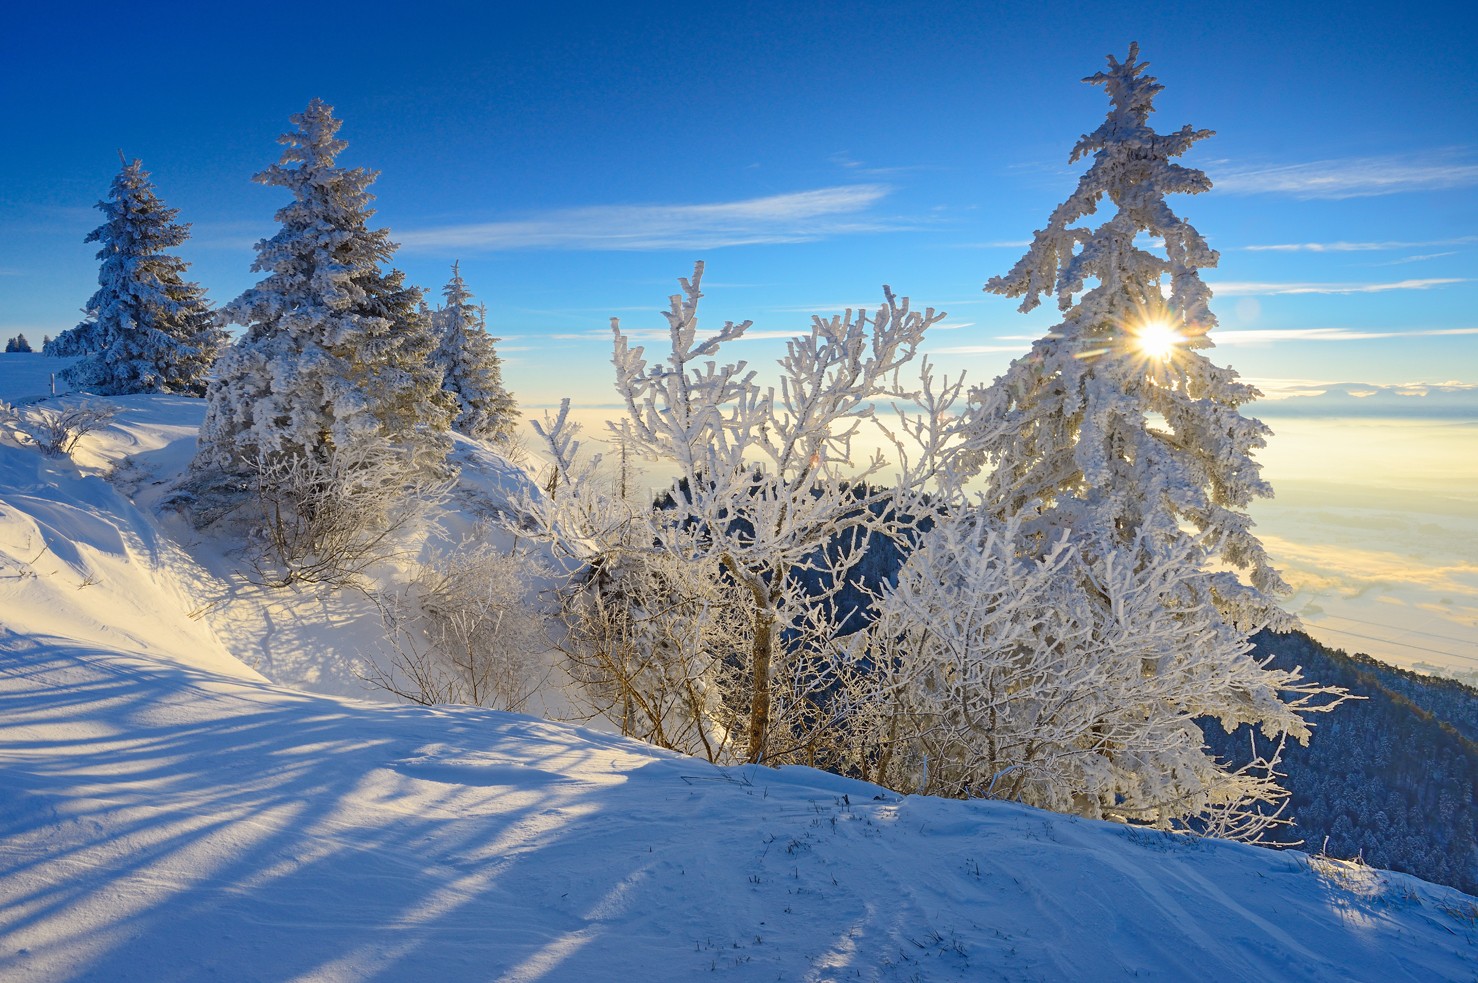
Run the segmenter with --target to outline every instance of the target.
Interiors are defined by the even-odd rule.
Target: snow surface
[[[808,769],[716,768],[613,736],[529,717],[476,709],[403,707],[301,691],[317,660],[348,659],[368,626],[331,626],[322,599],[243,589],[222,574],[233,558],[156,506],[192,451],[201,402],[142,395],[115,400],[122,412],[104,432],[83,439],[74,461],[50,459],[0,433],[0,980],[667,980],[715,974],[745,980],[1069,979],[1470,980],[1478,973],[1478,902],[1460,892],[1357,865],[1063,817],[1015,805],[908,797]],[[464,494],[510,488],[519,478],[492,456],[463,445]]]

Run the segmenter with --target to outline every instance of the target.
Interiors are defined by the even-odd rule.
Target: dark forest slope
[[[1316,732],[1308,747],[1290,745],[1285,755],[1286,786],[1293,792],[1289,810],[1298,825],[1284,837],[1304,840],[1302,849],[1345,858],[1361,857],[1371,865],[1406,872],[1478,895],[1478,716],[1478,692],[1455,681],[1420,675],[1325,647],[1300,632],[1281,635],[1265,633],[1257,638],[1259,648],[1279,669],[1301,666],[1307,678],[1344,687],[1366,699],[1349,702],[1317,721]],[[1205,729],[1215,752],[1238,761],[1244,759],[1249,738],[1244,730],[1228,736],[1213,724]]]

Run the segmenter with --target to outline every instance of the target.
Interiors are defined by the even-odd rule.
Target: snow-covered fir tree
[[[335,161],[348,144],[336,137],[341,124],[324,101],[315,98],[302,113],[290,117],[294,128],[278,139],[286,147],[279,162],[253,177],[259,183],[289,190],[294,199],[277,212],[278,233],[257,244],[253,270],[267,276],[222,309],[225,319],[246,326],[244,337],[220,358],[208,395],[208,406],[195,467],[199,472],[251,473],[261,462],[293,457],[327,461],[336,449],[363,440],[397,447],[422,464],[437,466],[445,459],[451,402],[429,357],[436,343],[417,288],[406,286],[400,271],[383,269],[396,250],[385,229],[370,229],[373,171],[339,166]]]
[[[490,337],[486,330],[485,308],[474,303],[461,275],[458,264],[454,263],[450,280],[443,289],[446,304],[433,313],[432,319],[438,342],[431,361],[443,372],[443,387],[458,401],[452,428],[462,434],[493,443],[506,442],[515,432],[518,414],[515,401],[502,382],[501,360],[495,349],[496,338]]]
[[[1272,494],[1253,456],[1270,431],[1238,410],[1259,393],[1205,356],[1215,322],[1198,270],[1215,265],[1217,255],[1194,228],[1170,209],[1165,196],[1208,190],[1206,174],[1174,161],[1211,132],[1184,127],[1167,135],[1154,132],[1148,121],[1159,86],[1131,45],[1128,57],[1084,81],[1106,87],[1112,106],[1104,123],[1075,146],[1070,160],[1092,159],[1075,192],[1054,213],[1009,274],[989,280],[986,291],[1022,298],[1021,311],[1031,311],[1045,294],[1055,295],[1064,319],[992,384],[973,395],[980,421],[1002,430],[979,443],[993,464],[984,505],[995,525],[1012,529],[1018,559],[1043,564],[1069,546],[1074,556],[1060,568],[1084,601],[1090,622],[1052,626],[1053,611],[1039,607],[1025,613],[1059,634],[1076,633],[1121,680],[1082,678],[1083,691],[1060,694],[1097,714],[1068,746],[1082,757],[1074,811],[1166,823],[1210,812],[1243,816],[1247,798],[1269,798],[1261,777],[1240,784],[1208,758],[1195,719],[1212,716],[1228,727],[1254,722],[1271,740],[1287,734],[1305,741],[1309,730],[1298,714],[1337,703],[1340,695],[1258,668],[1247,636],[1265,627],[1285,628],[1292,620],[1277,607],[1285,586],[1253,532],[1247,508],[1252,499]],[[1084,223],[1106,200],[1116,211],[1096,228]],[[952,610],[947,600],[934,599],[935,618]],[[1122,739],[1131,717],[1139,738]],[[1094,692],[1119,694],[1105,703]]]
[[[227,339],[216,322],[201,286],[183,278],[189,264],[168,252],[187,241],[189,225],[175,222],[179,210],[164,206],[140,160],[125,163],[111,187],[108,199],[97,203],[107,220],[87,236],[86,242],[100,242],[99,288],[85,306],[86,319],[44,346],[48,355],[85,357],[59,374],[73,385],[106,394],[154,392],[204,395],[208,371]]]
[[[1042,551],[1067,530],[1086,551],[1103,553],[1142,540],[1154,551],[1192,542],[1205,574],[1193,587],[1194,603],[1210,603],[1244,631],[1290,624],[1276,602],[1287,589],[1255,535],[1246,509],[1252,500],[1273,493],[1252,453],[1264,446],[1270,430],[1238,409],[1261,394],[1205,355],[1216,322],[1198,270],[1216,265],[1217,255],[1194,228],[1170,209],[1166,195],[1203,192],[1212,186],[1204,173],[1173,161],[1212,132],[1184,127],[1166,135],[1148,125],[1154,96],[1164,88],[1145,72],[1134,44],[1125,62],[1109,57],[1110,69],[1084,80],[1106,88],[1112,104],[1105,123],[1075,146],[1070,160],[1093,159],[1074,193],[1054,213],[1010,273],[989,280],[986,291],[1023,298],[1020,311],[1031,311],[1045,294],[1054,294],[1065,318],[993,384],[991,395],[1013,424],[987,448],[998,460],[990,481],[990,496],[1003,513],[1037,502],[1040,516],[1028,529]],[[1095,228],[1080,223],[1107,199],[1117,211]],[[1245,573],[1245,581],[1229,570],[1211,571],[1218,561]]]
[[[33,352],[33,348],[23,333],[7,340],[5,352],[10,353],[29,353]]]

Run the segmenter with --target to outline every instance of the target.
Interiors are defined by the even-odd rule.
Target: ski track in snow
[[[595,731],[490,710],[393,706],[271,684],[237,658],[243,655],[301,686],[334,631],[321,624],[339,600],[222,586],[229,559],[212,541],[175,545],[188,529],[154,512],[165,478],[188,462],[199,402],[130,396],[119,419],[66,462],[46,462],[31,448],[0,444],[0,981],[683,980],[710,976],[747,980],[1471,980],[1478,976],[1478,902],[1453,890],[1349,864],[1064,817],[1009,804],[906,797],[805,768],[714,767]],[[346,652],[374,630],[348,610],[337,613]],[[97,475],[119,462],[122,493]],[[492,476],[486,488],[510,487],[510,475]]]

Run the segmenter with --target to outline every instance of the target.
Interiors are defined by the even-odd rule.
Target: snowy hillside
[[[155,507],[192,451],[201,403],[177,397],[118,398],[120,415],[67,459],[46,459],[7,432],[0,436],[0,980],[669,980],[718,973],[734,979],[1159,979],[1470,980],[1478,971],[1478,902],[1456,891],[1350,864],[1086,821],[1007,804],[905,797],[808,769],[717,768],[621,739],[529,717],[479,710],[400,707],[324,694],[356,692],[350,666],[375,634],[365,610],[242,587],[223,576],[231,558]],[[464,487],[504,488],[518,477],[463,447]]]

